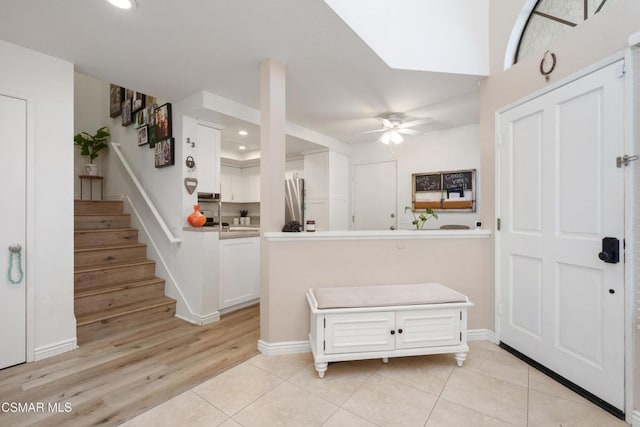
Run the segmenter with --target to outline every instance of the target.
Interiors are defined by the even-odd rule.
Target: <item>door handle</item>
[[[8,278],[11,283],[16,285],[21,283],[23,279],[24,275],[22,268],[22,259],[21,261],[22,248],[20,244],[13,244],[8,247],[9,253]],[[14,263],[17,268],[17,277],[18,278],[14,279]]]
[[[607,263],[614,263],[614,264],[619,262],[619,239],[612,237],[606,237],[602,239],[602,251],[598,255],[599,259]]]

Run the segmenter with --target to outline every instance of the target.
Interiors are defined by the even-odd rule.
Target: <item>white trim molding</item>
[[[493,231],[486,229],[450,230],[443,230],[439,229],[429,230],[424,230],[372,230],[362,231],[358,230],[346,231],[330,231],[308,232],[293,233],[287,232],[265,232],[264,236],[267,241],[304,241],[327,240],[335,241],[342,240],[408,240],[415,239],[419,240],[432,239],[473,238],[489,238]]]
[[[37,361],[51,357],[70,351],[77,349],[78,347],[76,338],[70,339],[51,344],[35,349],[34,354],[34,361]]]
[[[258,350],[263,354],[267,356],[283,355],[288,354],[311,353],[311,348],[308,340],[302,341],[294,341],[270,343],[263,340],[258,340]],[[477,341],[486,340],[496,344],[494,332],[488,329],[475,329],[467,331],[467,341]]]
[[[195,314],[191,312],[189,316],[184,316],[176,312],[175,316],[187,322],[201,326],[209,324],[214,323],[220,320],[220,312],[216,310],[216,312],[208,314],[204,316],[200,316]]]
[[[467,341],[489,341],[492,343],[497,344],[496,336],[493,330],[486,329],[475,329],[467,331]]]
[[[309,353],[312,351],[308,340],[304,341],[295,341],[283,342],[269,343],[260,339],[258,342],[258,350],[263,354],[267,356],[281,355],[290,354]]]
[[[640,427],[640,411],[636,410],[634,410],[632,414],[632,420],[631,418],[632,426],[633,427]]]

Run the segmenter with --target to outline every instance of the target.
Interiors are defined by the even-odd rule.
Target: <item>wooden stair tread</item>
[[[77,229],[73,231],[76,233],[82,233],[86,234],[93,233],[117,232],[128,231],[136,231],[138,230],[136,228],[128,227],[125,228],[119,228],[97,229]]]
[[[78,290],[75,291],[75,298],[81,298],[101,294],[140,287],[151,285],[164,282],[164,279],[157,277],[153,277],[155,278],[119,283]]]
[[[166,297],[152,299],[141,301],[101,311],[86,314],[77,317],[76,320],[77,327],[79,327],[93,323],[115,318],[157,307],[173,305],[176,301],[173,299]]]
[[[111,263],[105,264],[99,264],[86,266],[74,267],[74,273],[84,273],[103,270],[142,265],[155,264],[155,261],[148,259],[138,259],[132,260]]]
[[[137,242],[123,242],[125,243],[113,244],[97,245],[84,247],[76,249],[73,249],[75,253],[87,252],[103,250],[131,248],[146,247],[146,244]]]

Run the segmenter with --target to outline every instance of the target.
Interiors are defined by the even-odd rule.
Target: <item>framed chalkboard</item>
[[[423,173],[416,173],[412,174],[412,206],[414,210],[418,210],[428,208],[441,211],[452,210],[459,212],[476,212],[476,206],[475,189],[476,169],[464,170],[446,171]]]
[[[474,171],[455,171],[453,172],[446,172],[442,173],[443,185],[445,190],[456,190],[460,189],[465,190],[473,190],[473,183]]]
[[[438,173],[439,174],[413,174],[414,184],[415,191],[421,192],[432,191],[440,191],[442,188],[442,174]]]

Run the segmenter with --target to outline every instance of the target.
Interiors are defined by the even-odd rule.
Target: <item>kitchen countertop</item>
[[[191,227],[184,227],[182,231],[197,232],[215,232],[219,233],[219,238],[220,240],[241,238],[258,237],[260,236],[260,232],[253,227],[252,229],[244,231],[240,231],[236,230],[232,231],[220,231],[218,227],[213,227],[208,226],[199,228]]]

